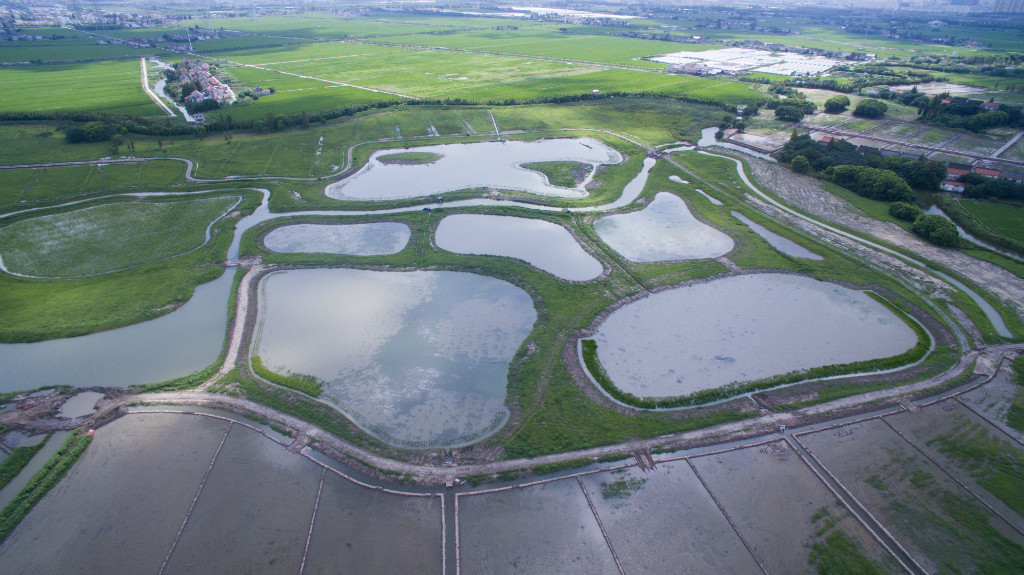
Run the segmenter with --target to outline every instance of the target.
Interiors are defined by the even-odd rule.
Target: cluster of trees
[[[910,222],[914,222],[919,218],[924,215],[924,211],[917,205],[900,201],[890,203],[888,210],[891,215],[899,219]]]
[[[799,122],[805,115],[813,113],[816,109],[817,105],[805,99],[787,98],[786,100],[767,102],[765,107],[775,109],[775,118],[786,121]]]
[[[830,167],[821,173],[822,177],[865,197],[872,199],[890,202],[899,201],[910,203],[916,201],[916,196],[905,180],[895,173],[888,170],[873,168],[866,166],[841,165]]]
[[[959,233],[954,223],[948,219],[940,215],[922,215],[915,220],[912,225],[912,231],[918,235],[931,242],[941,246],[952,247],[959,245],[960,241]]]
[[[981,102],[950,98],[949,94],[945,93],[929,99],[919,107],[919,112],[923,119],[936,124],[952,128],[957,128],[980,132],[992,127],[1003,126],[1024,126],[1024,117],[1021,113],[1021,109],[1000,104],[999,110],[987,111]]]
[[[843,95],[836,95],[826,100],[824,107],[825,112],[832,114],[838,114],[843,112],[850,106],[851,102],[847,96]]]
[[[1009,180],[985,177],[981,175],[972,173],[961,177],[959,181],[965,184],[964,196],[977,198],[984,197],[992,197],[1002,199],[1010,199],[1019,200],[1024,199],[1024,184],[1019,184]]]
[[[875,151],[864,155],[854,146],[844,140],[833,141],[824,147],[806,134],[792,137],[778,154],[780,161],[791,163],[794,170],[804,173],[813,171],[819,172],[833,166],[866,166],[890,171],[900,176],[913,188],[929,190],[937,190],[946,173],[946,164],[942,162],[894,157],[884,157]]]

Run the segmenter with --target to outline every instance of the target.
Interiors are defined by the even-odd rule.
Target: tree
[[[851,103],[848,97],[843,95],[838,95],[827,99],[824,105],[824,110],[828,113],[833,114],[837,114],[846,110]]]
[[[952,247],[958,245],[960,241],[960,237],[955,225],[951,221],[940,215],[924,215],[917,219],[912,226],[912,231],[929,241],[941,246]]]
[[[897,201],[890,204],[888,210],[891,215],[899,219],[906,221],[913,222],[924,215],[923,209],[917,206],[909,203]]]
[[[807,173],[812,170],[811,166],[807,158],[801,155],[797,155],[799,156],[794,157],[791,164],[793,170],[799,173]]]
[[[801,109],[795,106],[783,105],[775,109],[775,118],[786,121],[798,122],[802,120],[805,114]]]
[[[870,99],[860,100],[855,108],[853,114],[855,116],[867,118],[879,118],[883,116],[889,107],[883,102],[879,100]]]

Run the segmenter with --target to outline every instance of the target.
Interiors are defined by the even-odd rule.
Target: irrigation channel
[[[101,571],[185,572],[216,556],[221,569],[237,568],[247,550],[270,548],[262,572],[316,571],[313,565],[344,561],[422,572],[537,571],[555,558],[570,572],[664,572],[707,564],[722,572],[782,573],[807,571],[806,548],[813,540],[820,508],[833,515],[834,527],[859,544],[870,559],[895,571],[926,573],[938,562],[931,546],[887,517],[881,503],[862,491],[856,472],[829,452],[828,432],[856,430],[879,421],[935,466],[949,479],[948,491],[979,504],[1006,537],[1024,542],[1024,520],[977,487],[969,475],[896,423],[955,411],[1021,448],[1023,438],[1001,422],[984,393],[1009,383],[1005,359],[1024,349],[1021,345],[985,346],[971,351],[956,322],[949,321],[964,352],[954,368],[930,379],[782,413],[767,412],[746,420],[652,439],[533,458],[467,465],[430,466],[392,460],[343,441],[316,426],[245,399],[203,392],[243,361],[247,329],[257,322],[251,295],[270,266],[238,259],[242,233],[271,219],[332,215],[380,215],[422,210],[422,205],[383,210],[323,210],[277,214],[269,212],[269,190],[253,187],[264,195],[258,210],[238,222],[225,265],[245,267],[223,363],[216,374],[196,391],[142,394],[104,399],[95,413],[71,420],[36,420],[24,429],[37,432],[116,421],[97,430],[97,441],[56,492],[50,494],[0,548],[0,570],[13,573],[62,570],[74,556]],[[166,525],[151,531],[133,557],[109,551],[116,535],[88,541],[73,536],[75,521],[106,524],[127,533],[141,528],[109,509],[103,514],[97,506],[110,505],[120,484],[98,481],[119,446],[159,454],[193,433],[197,444],[208,445],[206,463],[198,451],[180,455],[187,478],[175,482],[162,513],[151,514]],[[371,497],[375,505],[387,496],[398,498],[392,507],[407,520],[409,553],[387,553],[388,521],[351,537],[346,550],[317,538],[317,532],[333,533]],[[910,257],[785,207],[752,184],[736,159],[738,177],[770,206],[813,225],[819,234],[840,236],[872,251],[880,251],[957,286],[981,304],[985,301],[966,286]],[[583,459],[610,459],[631,458],[555,474],[537,481],[496,482],[484,489],[442,486],[457,479]],[[669,522],[668,508],[679,513],[699,513],[704,523],[683,528],[678,537],[638,538],[648,522]],[[398,489],[349,469],[325,454],[349,456],[390,476],[417,482],[425,487]],[[573,211],[604,212],[630,204],[640,195],[656,159],[646,158],[641,171],[615,202]],[[233,506],[258,502],[257,517],[225,530],[218,523]],[[446,202],[444,207],[514,206],[537,210],[564,210],[517,201],[476,199]],[[264,473],[281,474],[287,494],[266,491],[266,482],[240,488]],[[153,500],[138,488],[117,493],[116,501],[127,509]],[[910,400],[959,376],[967,382],[928,401]],[[996,309],[981,305],[997,331],[1010,335]],[[132,426],[148,418],[161,422],[149,438]],[[68,539],[64,553],[49,553],[52,536]],[[234,554],[220,552],[238,539],[253,542]],[[794,526],[798,535],[783,541],[778,522]],[[327,501],[322,494],[355,489],[355,493]],[[899,405],[864,415],[866,404]],[[75,545],[97,546],[92,551],[75,556]],[[657,532],[678,531],[679,524],[671,521]],[[241,461],[261,462],[261,469],[246,469]],[[140,463],[137,476],[155,473]],[[256,424],[237,413],[274,423]],[[128,197],[156,196],[160,193],[127,193]],[[765,499],[777,500],[776,508],[763,507]],[[189,424],[196,416],[210,424]]]

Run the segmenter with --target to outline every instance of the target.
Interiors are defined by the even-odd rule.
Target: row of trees
[[[864,166],[841,165],[830,167],[821,173],[822,177],[865,197],[888,202],[900,201],[905,202],[916,202],[916,195],[904,179],[892,171]]]
[[[793,169],[802,173],[819,172],[833,166],[849,165],[854,166],[864,166],[891,171],[903,178],[911,187],[928,190],[938,190],[940,182],[946,175],[947,166],[943,162],[895,157],[884,157],[876,152],[862,154],[857,147],[844,140],[834,141],[824,146],[814,140],[807,134],[792,137],[777,155],[781,161],[791,163]]]

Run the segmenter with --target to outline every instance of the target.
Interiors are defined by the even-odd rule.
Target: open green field
[[[211,223],[239,201],[239,197],[215,197],[202,199],[179,199],[175,201],[125,201],[25,219],[0,228],[0,252],[6,269],[16,274],[44,277],[67,277],[103,273],[165,259],[193,250],[205,242],[207,229]]]
[[[974,200],[962,199],[958,203],[985,226],[998,234],[1024,243],[1024,207],[1019,205],[987,202]]]
[[[177,161],[152,161],[134,164],[116,164],[85,166],[61,166],[7,170],[0,172],[5,184],[0,190],[0,211],[11,207],[33,207],[38,204],[59,199],[68,200],[100,192],[161,190],[168,186],[184,182],[185,164]]]
[[[0,86],[4,86],[4,97],[0,99],[0,112],[21,112],[90,111],[141,116],[163,116],[163,112],[145,93],[141,85],[141,70],[138,58],[117,61],[18,67],[0,67]]]
[[[81,62],[93,60],[106,60],[148,56],[162,52],[156,48],[134,48],[124,45],[99,45],[95,42],[100,38],[76,31],[58,28],[47,28],[45,29],[36,29],[34,33],[47,38],[54,36],[64,36],[64,38],[35,41],[0,42],[0,61],[9,62],[66,63]]]

